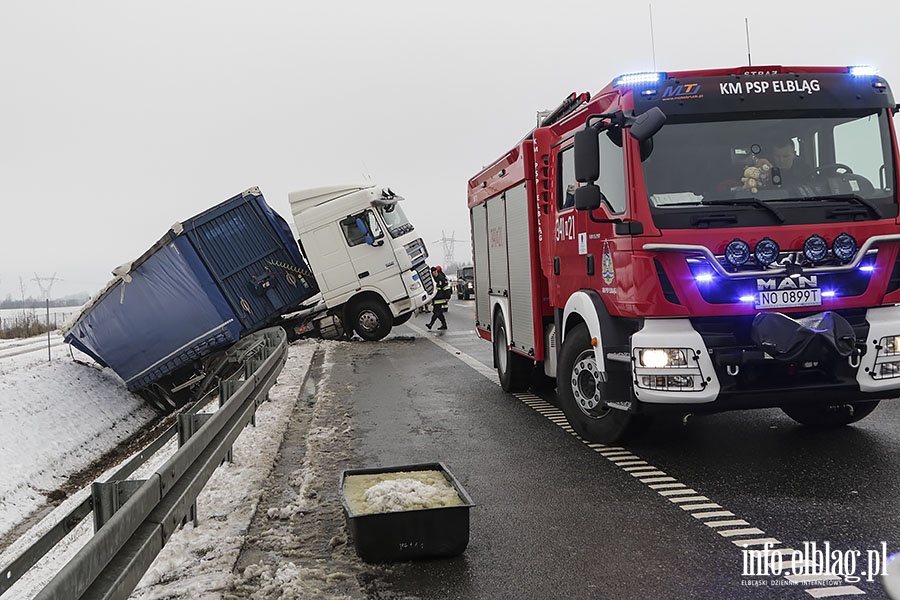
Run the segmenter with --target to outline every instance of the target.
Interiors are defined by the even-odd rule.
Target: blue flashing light
[[[825,298],[831,298],[836,296],[836,292],[832,290],[825,290],[821,292],[821,296]]]
[[[665,78],[665,74],[660,72],[642,72],[623,75],[614,81],[615,86],[627,87],[659,83],[661,81]]]
[[[713,275],[710,273],[702,273],[695,276],[695,280],[699,283],[710,283],[713,279]]]
[[[875,67],[866,65],[859,65],[857,66],[850,66],[848,69],[850,75],[859,77],[866,76],[873,76],[877,74],[877,70]]]
[[[757,299],[755,295],[743,295],[738,299],[742,302],[749,303],[749,302],[753,302]]]
[[[875,270],[875,266],[871,264],[863,264],[865,265],[860,265],[858,268],[859,271],[871,273]]]

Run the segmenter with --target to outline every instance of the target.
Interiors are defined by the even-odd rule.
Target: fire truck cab
[[[586,439],[607,444],[638,432],[648,416],[661,411],[696,413],[777,406],[797,422],[818,427],[846,425],[867,416],[882,399],[900,396],[900,274],[897,187],[897,142],[891,117],[898,110],[887,82],[868,68],[766,66],[629,75],[617,78],[594,96],[572,94],[514,147],[467,182],[475,271],[476,328],[481,337],[493,343],[495,365],[503,388],[510,392],[555,379],[559,401],[573,429]]]

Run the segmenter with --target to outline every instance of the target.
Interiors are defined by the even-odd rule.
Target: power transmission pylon
[[[58,280],[55,273],[50,277],[40,277],[35,272],[35,276],[33,279],[37,284],[44,300],[50,299],[51,290],[54,282]]]
[[[455,231],[450,234],[452,235],[448,238],[442,229],[442,238],[433,243],[441,243],[444,257],[443,265],[446,266],[455,263],[454,256],[454,244],[467,242],[464,240],[459,240],[455,239]]]

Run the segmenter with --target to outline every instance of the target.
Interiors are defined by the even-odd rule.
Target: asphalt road
[[[643,437],[618,449],[588,444],[569,432],[552,399],[502,393],[491,369],[491,345],[475,336],[473,302],[452,300],[447,332],[427,332],[422,314],[382,342],[348,344],[332,370],[330,386],[344,394],[354,426],[353,459],[361,467],[380,467],[440,461],[461,481],[477,505],[470,512],[470,543],[463,555],[447,559],[399,563],[377,569],[364,588],[370,598],[474,599],[487,598],[887,598],[878,579],[868,575],[887,555],[900,550],[900,401],[884,401],[872,415],[851,427],[819,432],[797,425],[777,409],[655,421]],[[809,582],[789,578],[792,555],[784,554],[780,576],[777,561],[759,557],[769,547],[825,560],[844,577],[821,577],[809,566]],[[761,572],[768,567],[771,575],[747,575],[747,568]]]

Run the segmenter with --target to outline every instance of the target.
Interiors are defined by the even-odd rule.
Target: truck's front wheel
[[[580,323],[565,338],[559,360],[559,370],[557,376],[557,392],[561,407],[573,429],[585,440],[598,443],[610,443],[622,441],[638,432],[644,420],[641,416],[608,407],[604,395],[606,386],[596,362],[590,334],[586,325]]]
[[[382,302],[376,300],[366,299],[357,303],[351,313],[353,328],[360,337],[368,341],[377,341],[383,339],[391,330],[393,318],[387,306]]]
[[[878,405],[880,401],[873,401],[851,404],[827,405],[803,405],[782,407],[783,411],[792,419],[804,425],[819,428],[837,427],[850,424],[858,421],[869,415]]]

